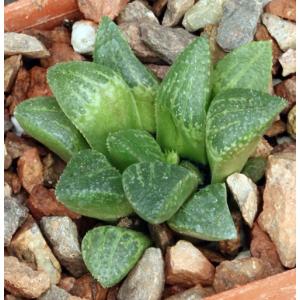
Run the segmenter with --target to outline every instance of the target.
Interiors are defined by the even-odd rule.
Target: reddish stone
[[[59,202],[57,200],[55,196],[54,190],[50,189],[50,191],[41,185],[38,185],[34,188],[33,188],[27,201],[28,208],[29,208],[32,214],[36,219],[40,219],[44,216],[67,216],[73,219],[77,219],[81,217],[77,213],[72,212]]]
[[[120,287],[119,286],[115,286],[111,288],[108,291],[106,300],[117,300],[117,298],[118,292]]]
[[[50,280],[46,272],[39,270],[38,271],[31,269],[28,265],[24,263],[19,261],[16,257],[10,256],[6,256],[4,259],[4,286],[6,290],[10,292],[14,295],[28,298],[32,299],[38,297],[50,287]]]
[[[264,135],[268,136],[269,137],[273,137],[283,133],[286,131],[286,123],[280,120],[274,121],[270,128],[266,131]]]
[[[233,219],[237,232],[237,238],[232,240],[227,240],[219,241],[218,244],[219,249],[222,254],[227,254],[233,256],[237,255],[238,252],[242,245],[242,241],[241,237],[242,233],[242,217],[240,213],[238,212],[233,212],[232,215]]]
[[[50,153],[42,160],[44,172],[44,185],[47,187],[55,187],[55,186],[61,175],[66,165],[67,164],[58,157],[59,156],[54,155]]]
[[[38,66],[34,66],[30,71],[30,78],[31,78],[30,82],[30,86],[27,95],[28,98],[31,98],[41,96],[50,96],[53,94],[52,93],[49,86],[48,87],[47,79],[46,74],[47,76],[47,69]]]
[[[17,136],[15,133],[9,132],[6,134],[5,143],[6,149],[8,154],[13,158],[11,159],[15,159],[23,155],[24,152],[29,149],[33,147],[34,147],[34,143],[31,143],[31,141],[27,139]]]
[[[265,8],[265,12],[267,12],[292,21],[296,21],[296,0],[272,0]]]
[[[102,16],[107,16],[113,19],[118,16],[120,12],[124,9],[128,2],[128,0],[101,0],[103,1],[95,0],[78,0],[78,3],[79,9],[83,14],[86,19],[89,19],[95,21],[93,22],[99,23],[100,21]]]
[[[295,269],[283,273],[250,283],[241,287],[235,288],[230,290],[226,292],[220,293],[210,297],[204,299],[206,300],[251,300],[264,300],[268,299],[277,300],[287,300],[296,299],[296,273]]]
[[[168,71],[170,67],[166,65],[162,65],[148,64],[147,66],[156,76],[158,78],[161,80],[164,78]]]
[[[296,102],[296,76],[294,76],[290,78],[285,80],[274,86],[274,90],[276,95],[286,99],[288,102],[288,107],[282,112],[287,113],[288,113],[291,108],[293,107]]]
[[[153,12],[154,12],[156,16],[160,16],[165,8],[166,8],[168,1],[169,0],[156,0],[153,6]]]
[[[15,173],[7,171],[5,171],[4,174],[4,180],[11,188],[14,194],[16,194],[20,192],[22,186],[19,177]]]
[[[88,274],[86,274],[76,280],[73,287],[70,291],[71,294],[89,300],[105,300],[108,292],[108,289],[103,288],[99,283]]]
[[[248,258],[237,259],[230,261],[223,261],[220,265],[216,267],[216,271],[213,286],[217,293],[219,292],[231,289],[238,286],[243,285],[255,280],[262,279],[270,275],[269,270],[269,265],[262,260],[254,257],[246,257]]]
[[[23,67],[21,67],[18,73],[16,78],[15,83],[12,89],[11,95],[8,96],[6,100],[6,106],[9,106],[9,113],[12,115],[16,106],[27,98],[27,94],[30,84],[30,75],[28,71]]]
[[[182,292],[186,290],[187,288],[180,285],[166,285],[163,292],[163,296],[162,299],[165,299],[174,295]]]
[[[76,281],[76,278],[69,276],[64,276],[64,278],[63,276],[58,284],[58,288],[59,287],[65,290],[65,291],[70,292],[70,291],[73,287]]]
[[[62,43],[71,44],[71,35],[67,28],[66,28],[62,26],[57,26],[59,27],[56,27],[52,30],[47,30],[29,29],[24,31],[25,34],[33,36],[40,40],[47,48],[51,47],[53,43]]]
[[[273,62],[273,66],[272,71],[273,75],[277,74],[277,73],[279,70],[279,62],[278,60],[281,55],[282,55],[282,52],[279,46],[276,41],[272,37],[265,26],[262,24],[258,24],[256,33],[255,34],[255,39],[258,41],[262,41],[271,40],[272,42],[272,50]]]
[[[61,43],[55,42],[49,50],[51,56],[48,58],[41,59],[41,65],[46,68],[50,67],[56,64],[61,62],[72,61],[83,61],[84,59],[80,54],[76,53],[70,45],[65,43]]]
[[[210,263],[208,259],[203,255],[199,249],[189,242],[183,240],[179,240],[176,245],[167,249],[165,261],[166,266],[165,270],[166,282],[168,284],[179,284],[184,286],[189,287],[193,286],[197,284],[210,285],[213,281],[215,270],[214,266]]]
[[[261,259],[270,264],[272,274],[280,273],[280,272],[284,271],[284,269],[281,263],[275,246],[267,234],[261,229],[257,223],[254,223],[251,233],[251,239],[250,250],[253,257],[261,258]]]
[[[19,157],[17,171],[18,171],[18,175],[22,184],[26,191],[30,193],[35,186],[43,183],[43,166],[40,159],[38,151],[36,148],[31,148],[27,150],[26,150],[20,158]]]

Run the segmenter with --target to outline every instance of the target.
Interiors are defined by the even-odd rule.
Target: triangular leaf
[[[115,220],[121,217],[129,215],[133,210],[125,197],[122,186],[121,175],[118,170],[111,166],[104,155],[93,150],[82,150],[75,155],[70,161],[64,171],[56,187],[56,195],[60,202],[73,211],[82,215],[103,220]]]
[[[173,165],[156,161],[158,162],[143,162],[132,165],[125,170],[122,176],[122,180],[125,193],[128,200],[137,214],[142,218],[150,223],[155,224],[162,223],[172,217],[175,213],[196,188],[198,183],[198,178],[195,173],[177,165]]]
[[[107,67],[88,62],[70,62],[58,64],[48,69],[48,82],[56,98],[58,103],[66,115],[85,137],[91,147],[105,154],[107,153],[106,146],[106,140],[108,133],[125,128],[141,128],[140,120],[135,101],[130,89],[120,76]]]
[[[168,150],[174,150],[182,157],[190,159],[202,163],[206,163],[205,142],[205,129],[206,113],[209,103],[211,87],[211,71],[212,67],[208,42],[203,38],[197,38],[179,55],[175,62],[171,67],[163,81],[158,92],[156,110],[157,132],[157,139],[162,148]]]
[[[101,226],[88,231],[82,242],[82,254],[84,262],[94,278],[105,288],[112,287],[121,281],[135,265],[142,255],[146,248],[150,247],[150,241],[147,237],[140,233],[135,231],[119,227],[111,226]]]
[[[213,77],[213,93],[216,95],[221,92],[229,89],[238,88],[252,89],[264,92],[267,92],[271,77],[272,63],[272,45],[271,41],[260,41],[258,42],[251,42],[234,50],[217,63]]]
[[[139,162],[146,161],[153,161],[157,160],[161,161],[165,161],[165,157],[156,141],[147,131],[135,129],[125,129],[127,130],[122,130],[109,134],[107,141],[107,145],[110,159],[119,169],[123,170],[132,164]]]
[[[180,208],[180,210],[168,221],[168,225],[175,231],[185,235],[209,241],[214,241],[232,239],[237,238],[237,233],[227,203],[227,196],[225,184],[214,184],[206,187],[198,192]]]
[[[93,56],[94,62],[111,68],[120,74],[132,90],[135,97],[142,124],[144,129],[154,133],[155,129],[154,101],[158,84],[157,80],[154,76],[136,57],[130,48],[122,33],[116,24],[107,17],[103,17],[98,30],[95,44],[95,48]]]
[[[57,154],[63,159],[67,161],[76,153],[80,150],[90,148],[80,133],[61,110],[54,97],[37,97],[21,102],[16,108],[14,114],[17,120],[25,131],[28,134],[46,146],[51,150]]]
[[[226,90],[213,99],[208,112],[206,134],[206,143],[207,151],[210,167],[212,174],[212,182],[221,182],[225,180],[227,176],[235,172],[240,172],[245,164],[248,158],[254,151],[262,134],[266,131],[277,114],[285,107],[286,103],[283,99],[253,90],[240,89]]]

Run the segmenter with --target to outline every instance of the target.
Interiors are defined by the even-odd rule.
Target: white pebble
[[[90,21],[82,20],[74,23],[72,29],[71,43],[75,52],[82,54],[90,54],[93,52],[95,43],[97,28],[97,24],[94,23]]]
[[[11,121],[14,127],[14,130],[17,136],[22,136],[23,132],[24,134],[24,130],[21,126],[17,120],[13,115],[11,118]]]

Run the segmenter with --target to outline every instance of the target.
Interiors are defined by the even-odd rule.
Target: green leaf
[[[137,59],[124,37],[118,26],[107,17],[103,17],[98,30],[95,44],[95,48],[93,56],[95,64],[96,63],[107,66],[121,74],[124,79],[131,89],[135,97],[143,128],[144,129],[154,133],[155,129],[154,100],[158,86],[158,82],[154,75]]]
[[[122,78],[116,73],[107,67],[88,62],[70,62],[58,64],[48,69],[48,82],[57,101],[63,111],[84,136],[92,148],[101,152],[107,155],[106,140],[108,133],[127,128],[141,128],[140,120],[135,101],[133,96],[129,88]]]
[[[175,231],[188,236],[209,241],[215,241],[231,239],[237,239],[237,234],[236,229],[227,204],[227,193],[225,184],[216,183],[208,186],[198,192],[180,208],[180,210],[168,221],[168,225]]]
[[[110,133],[107,139],[107,144],[109,155],[109,157],[115,166],[122,170],[126,169],[130,165],[138,162],[147,161],[151,162],[156,160],[163,161],[165,160],[164,154],[162,152],[159,145],[156,141],[147,131],[135,129],[128,129],[124,130],[121,130],[117,132]]]
[[[88,269],[94,278],[105,288],[112,287],[121,281],[135,265],[142,255],[146,248],[150,247],[150,240],[143,234],[132,230],[113,226],[101,226],[88,231],[82,242],[82,253],[83,259]]]
[[[37,97],[21,102],[16,108],[14,114],[17,120],[25,131],[28,134],[46,146],[51,150],[60,156],[63,160],[68,161],[74,154],[83,149],[90,148],[79,132],[62,111],[58,105],[54,97]]]
[[[122,176],[123,187],[128,200],[137,214],[142,218],[150,223],[155,224],[162,223],[172,217],[175,213],[196,188],[198,183],[198,178],[194,173],[182,167],[157,161],[155,162],[143,162],[132,165],[125,170]]]
[[[157,132],[157,139],[159,143],[164,150],[175,150],[181,157],[190,159],[202,163],[206,163],[205,143],[205,128],[206,114],[209,104],[211,85],[211,73],[212,65],[210,55],[209,46],[207,40],[201,37],[196,39],[180,54],[162,82],[158,92],[156,110]]]
[[[257,182],[264,176],[267,163],[267,161],[265,158],[261,157],[252,157],[254,158],[249,158],[247,162],[242,171],[243,175],[244,174],[251,179],[252,179],[252,181],[256,183]]]
[[[212,175],[212,182],[221,182],[225,180],[227,176],[235,172],[240,172],[244,166],[249,157],[254,151],[262,134],[267,130],[278,113],[287,105],[283,99],[253,90],[239,89],[234,89],[225,91],[219,94],[213,99],[208,112],[207,120],[206,143],[209,162]]]
[[[73,156],[64,171],[56,187],[56,195],[59,201],[71,210],[85,216],[109,221],[114,220],[132,213],[132,209],[125,197],[122,186],[121,174],[115,168],[111,166],[104,155],[94,150],[82,150]]]
[[[198,184],[202,185],[204,184],[205,176],[204,172],[199,170],[195,165],[188,161],[184,161],[186,160],[180,162],[180,166],[181,166],[195,173],[195,174],[198,178]]]
[[[252,89],[264,92],[268,92],[268,88],[271,77],[272,63],[272,41],[260,41],[258,42],[251,42],[234,50],[217,63],[213,77],[213,93],[216,95],[221,92],[229,89],[238,88]]]

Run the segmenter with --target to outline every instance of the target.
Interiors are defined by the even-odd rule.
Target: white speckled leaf
[[[102,226],[90,230],[85,236],[82,242],[82,254],[84,262],[94,278],[105,288],[112,287],[121,281],[136,264],[142,255],[146,248],[150,247],[150,240],[144,235],[138,232],[120,227],[108,226]]]
[[[260,41],[258,42],[252,42],[234,50],[217,63],[213,77],[213,91],[214,95],[226,90],[236,88],[252,89],[264,92],[267,92],[271,77],[272,63],[272,41]]]
[[[71,210],[82,215],[103,220],[115,220],[121,217],[129,215],[133,211],[130,205],[126,199],[123,191],[121,175],[118,170],[111,166],[104,155],[94,150],[82,150],[73,156],[64,171],[56,187],[56,195],[59,201]]]
[[[205,147],[205,128],[206,114],[209,104],[211,89],[211,74],[212,66],[209,48],[209,45],[206,39],[200,37],[196,39],[179,55],[175,62],[171,67],[163,81],[158,92],[156,108],[157,135],[157,139],[163,150],[174,150],[182,157],[203,163],[207,162]]]
[[[126,169],[130,165],[138,162],[147,161],[153,161],[157,160],[161,161],[165,161],[166,159],[160,148],[160,147],[156,141],[147,131],[135,129],[125,129],[127,130],[122,130],[109,134],[107,140],[107,144],[109,155],[108,156],[115,166],[122,170]]]
[[[76,153],[80,150],[90,148],[80,133],[62,111],[58,105],[54,97],[38,97],[24,101],[17,106],[14,113],[15,117],[27,134],[31,135],[35,139],[42,143],[66,161],[67,161]]]
[[[235,239],[237,235],[236,229],[231,216],[227,203],[227,193],[225,184],[221,184],[213,184],[206,187],[198,192],[180,208],[180,210],[168,221],[168,225],[175,231],[185,235],[209,241],[215,241],[231,239]]]
[[[90,62],[70,62],[58,64],[48,69],[48,81],[53,93],[56,98],[58,103],[65,114],[80,131],[91,146],[93,148],[107,155],[106,143],[106,139],[109,132],[113,132],[125,128],[140,128],[141,125],[139,116],[134,98],[129,88],[120,75],[105,66],[101,66]]]
[[[157,80],[151,72],[138,60],[130,48],[122,33],[116,24],[107,17],[103,17],[98,30],[95,44],[95,48],[93,56],[94,62],[111,68],[120,74],[129,86],[131,89],[135,97],[142,124],[142,128],[151,132],[155,131],[154,101],[158,84]]]
[[[239,89],[227,90],[219,94],[213,99],[208,112],[207,118],[206,141],[207,152],[212,176],[212,182],[221,182],[225,180],[227,176],[235,172],[240,172],[245,164],[249,156],[255,149],[263,133],[268,129],[276,115],[282,111],[286,105],[285,101],[278,97],[273,97],[268,94],[253,90]]]
[[[142,218],[150,223],[155,224],[162,223],[172,217],[184,202],[192,193],[196,188],[198,184],[198,176],[193,172],[187,169],[177,165],[173,165],[157,161],[158,162],[143,162],[132,165],[125,170],[122,176],[123,187],[128,200],[137,214]]]

